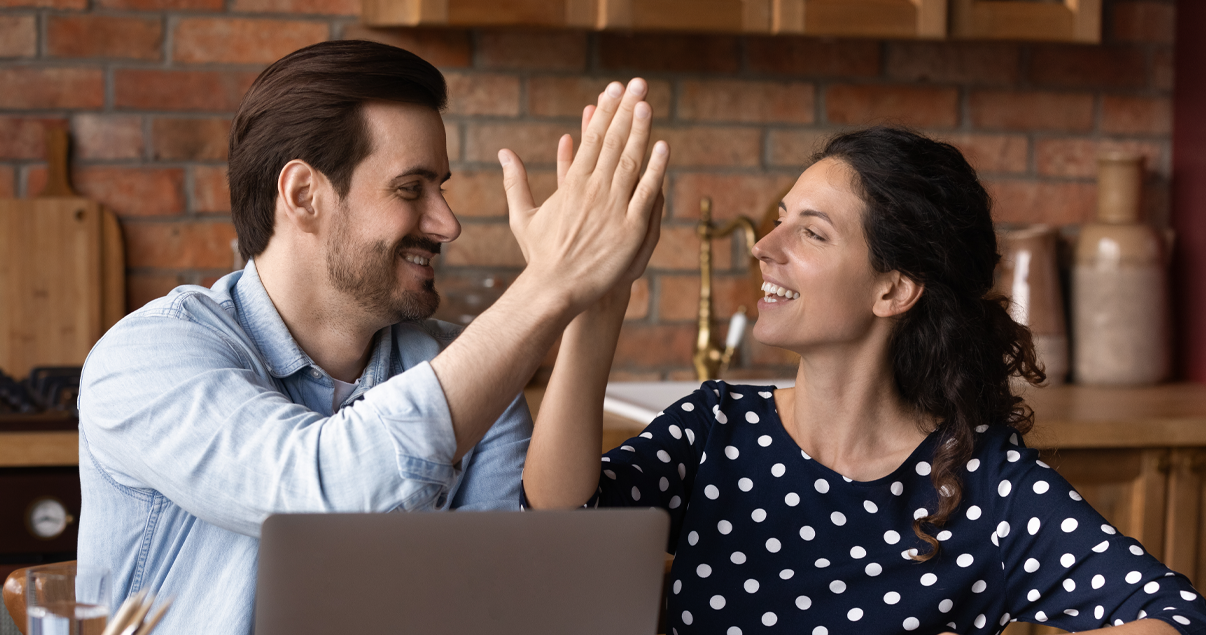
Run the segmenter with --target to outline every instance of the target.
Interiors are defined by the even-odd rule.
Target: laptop
[[[359,635],[388,634],[604,635],[656,633],[670,517],[661,509],[602,509],[590,510],[506,512],[447,512],[368,514],[291,514],[270,516],[263,525],[259,555],[255,623],[255,635],[290,635],[352,633]]]

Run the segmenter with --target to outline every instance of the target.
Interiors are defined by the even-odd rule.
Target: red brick
[[[985,184],[994,201],[993,216],[996,223],[1045,223],[1060,226],[1087,222],[1093,219],[1096,213],[1096,185],[1089,183],[1065,182],[1041,182],[1022,180],[988,180]]]
[[[458,73],[454,72],[445,74],[449,96],[448,114],[457,115],[482,115],[515,116],[519,115],[519,101],[520,95],[519,78],[512,75],[477,73]]]
[[[476,44],[477,63],[481,68],[512,69],[585,70],[587,56],[587,38],[585,33],[568,31],[489,30],[479,32]]]
[[[226,166],[193,166],[192,171],[192,199],[193,211],[197,213],[229,213],[231,205]]]
[[[46,118],[0,117],[0,159],[44,159],[46,155],[44,140],[46,130],[51,127],[60,128],[66,128],[66,121],[62,119]]]
[[[194,11],[222,11],[225,6],[224,0],[96,0],[95,4],[97,8],[120,10],[151,11],[169,11],[173,10]]]
[[[527,93],[529,114],[540,116],[565,117],[580,117],[586,105],[597,104],[598,96],[611,81],[626,81],[618,77],[609,79],[590,77],[539,76],[528,79]],[[655,120],[670,117],[671,89],[670,82],[662,80],[648,80],[648,93],[645,100],[651,106]]]
[[[1112,25],[1112,36],[1115,41],[1140,42],[1149,42],[1165,44],[1173,44],[1175,37],[1176,8],[1174,4],[1163,2],[1118,2],[1113,4]]]
[[[739,69],[739,54],[737,37],[709,35],[653,34],[646,33],[628,34],[604,33],[599,35],[598,45],[601,68],[650,71],[733,73]]]
[[[469,67],[472,63],[472,49],[468,32],[463,30],[410,28],[373,28],[360,24],[352,24],[345,27],[342,35],[343,39],[360,39],[384,43],[410,51],[438,67]]]
[[[671,225],[663,224],[659,241],[647,268],[654,270],[699,270],[699,241],[694,225]],[[731,250],[724,247],[726,241],[718,240],[713,244],[713,267],[717,270],[728,270],[732,264]]]
[[[41,8],[83,10],[88,8],[87,0],[0,0],[0,9],[18,8],[22,7]]]
[[[762,152],[761,133],[759,129],[732,127],[695,127],[667,128],[654,126],[651,140],[665,140],[671,145],[671,165],[677,168],[694,167],[756,167],[760,165]]]
[[[0,57],[34,57],[37,53],[37,30],[36,17],[32,15],[0,15]]]
[[[555,163],[557,142],[561,135],[569,133],[574,135],[576,145],[578,141],[579,126],[556,123],[520,123],[502,124],[485,123],[481,124],[469,124],[465,133],[465,161],[482,162],[497,164],[497,152],[503,148],[508,148],[517,153],[527,166]]]
[[[233,225],[225,221],[181,221],[170,222],[127,222],[122,224],[128,267],[177,268],[229,269],[232,259],[230,243],[236,236]]]
[[[164,160],[180,160],[223,161],[227,159],[229,133],[231,120],[223,118],[181,119],[173,118],[156,118],[152,125],[152,151],[155,159]]]
[[[1092,129],[1094,121],[1093,96],[1088,94],[996,91],[976,91],[970,95],[970,114],[973,125],[978,128],[1016,130],[1052,130],[1087,131]]]
[[[617,370],[612,370],[608,376],[608,382],[660,381],[663,379],[662,373],[655,371],[639,371]]]
[[[98,200],[121,217],[178,215],[184,211],[183,186],[183,170],[178,168],[134,168],[105,166],[75,167],[71,172],[71,180],[74,187],[80,194]],[[31,195],[41,192],[46,182],[46,171],[44,166],[31,167],[26,173],[26,192]]]
[[[905,86],[836,85],[828,88],[826,95],[827,120],[831,123],[862,125],[877,123],[893,123],[919,127],[950,128],[959,124],[959,94],[957,89]]]
[[[501,170],[454,171],[452,178],[445,184],[446,192],[445,197],[450,207],[457,216],[462,218],[485,217],[507,217],[508,209]],[[548,198],[556,189],[556,173],[552,171],[543,171],[533,170],[528,172],[529,182],[535,202],[539,204]]]
[[[145,145],[143,135],[142,120],[141,116],[111,115],[92,113],[83,113],[73,117],[72,130],[76,157],[82,159],[136,159],[143,156]]]
[[[760,275],[755,274],[756,282],[748,275],[713,276],[713,315],[719,325],[716,334],[723,339],[727,332],[727,320],[743,305],[749,313],[761,294],[756,292],[761,282]],[[659,279],[658,317],[660,321],[696,321],[698,314],[700,287],[700,279],[697,275],[662,275]]]
[[[647,277],[642,277],[632,283],[629,303],[625,313],[625,320],[638,320],[646,318],[649,312],[650,298],[649,282]]]
[[[0,68],[0,108],[11,109],[58,109],[67,108],[98,109],[104,105],[104,78],[102,69],[91,67],[38,67],[22,66]]]
[[[187,283],[180,274],[166,273],[135,272],[127,274],[126,280],[127,310],[131,312],[154,300],[165,296],[176,287]]]
[[[1038,85],[1065,88],[1140,88],[1148,85],[1148,72],[1145,52],[1141,48],[1113,46],[1050,45],[1035,47],[1030,54],[1029,78]]]
[[[825,141],[832,136],[833,131],[807,130],[770,130],[768,137],[770,164],[778,166],[786,166],[803,170],[811,161],[812,156],[823,148]]]
[[[685,80],[681,82],[677,108],[677,117],[687,120],[747,122],[781,122],[803,124],[812,124],[815,120],[816,90],[814,84],[801,82],[759,82],[728,80]]]
[[[147,60],[162,60],[163,27],[161,19],[99,15],[50,16],[47,21],[47,53],[53,57],[83,58],[93,57]]]
[[[980,173],[1025,173],[1028,169],[1029,143],[1026,137],[1021,135],[965,134],[943,135],[942,140],[955,146],[960,150],[971,165]]]
[[[870,77],[879,75],[881,61],[880,44],[874,41],[858,40],[824,40],[813,38],[789,37],[748,37],[746,43],[749,69],[756,73],[769,73],[824,77]]]
[[[454,122],[445,122],[446,142],[446,149],[449,161],[457,161],[461,160],[461,139],[460,126]]]
[[[1157,49],[1153,52],[1152,61],[1152,87],[1161,90],[1173,90],[1175,81],[1175,62],[1173,52],[1171,47]]]
[[[893,42],[888,45],[886,68],[887,76],[899,81],[974,84],[1014,84],[1018,81],[1020,61],[1020,48],[1014,44],[958,42]]]
[[[360,14],[361,2],[357,0],[234,0],[232,11],[242,13],[267,13],[337,15],[355,16]]]
[[[257,72],[237,71],[195,71],[140,69],[116,69],[114,73],[115,106],[119,108],[184,111],[220,111],[233,112],[256,77]]]
[[[642,367],[659,367],[679,365],[690,365],[695,336],[695,326],[687,324],[679,325],[649,325],[630,322],[623,325],[617,345],[613,366],[621,368]]]
[[[1110,152],[1121,152],[1139,154],[1146,158],[1146,169],[1167,176],[1169,171],[1164,159],[1165,153],[1163,144],[1153,142],[1083,139],[1084,138],[1058,139],[1041,139],[1036,142],[1035,156],[1037,172],[1041,175],[1048,176],[1094,178],[1097,174],[1097,158],[1102,154]]]
[[[710,196],[713,202],[712,213],[714,220],[726,220],[742,215],[749,217],[757,226],[770,208],[776,208],[783,195],[795,182],[798,176],[783,174],[752,174],[748,175],[685,173],[674,176],[672,214],[674,218],[698,219],[701,196]]]
[[[489,223],[462,223],[462,234],[454,241],[446,245],[441,259],[446,266],[523,267],[526,264],[519,246],[506,222],[493,222]]]
[[[1102,132],[1120,134],[1135,134],[1168,135],[1172,130],[1172,106],[1170,100],[1165,98],[1128,97],[1126,96],[1104,96],[1102,100],[1101,127]]]
[[[268,64],[302,47],[327,40],[329,36],[329,26],[325,23],[305,21],[234,18],[184,18],[177,23],[173,35],[173,61],[187,63],[223,63]]]
[[[6,165],[0,165],[0,198],[14,198],[16,195],[16,175],[13,167]]]

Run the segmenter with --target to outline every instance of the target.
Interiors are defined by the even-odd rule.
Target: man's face
[[[326,244],[328,279],[337,290],[345,293],[366,312],[388,323],[428,318],[434,313],[439,303],[431,260],[440,250],[441,244],[457,238],[461,228],[444,199],[441,184],[450,177],[443,122],[437,112],[421,106],[389,102],[371,102],[362,109],[372,146],[371,154],[354,169],[349,192],[333,215]]]

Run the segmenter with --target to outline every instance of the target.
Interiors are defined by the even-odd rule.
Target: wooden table
[[[1206,444],[1206,386],[1195,384],[1171,384],[1145,388],[1101,388],[1078,386],[1027,389],[1023,395],[1036,413],[1035,429],[1025,437],[1027,445],[1040,449],[1045,461],[1057,469],[1104,516],[1122,532],[1135,538],[1172,568],[1197,581],[1206,581]],[[603,442],[605,451],[640,433],[643,424],[605,412]],[[1015,623],[1005,632],[1009,635],[1056,633],[1064,632],[1049,627]],[[543,389],[528,390],[529,401],[537,410]]]

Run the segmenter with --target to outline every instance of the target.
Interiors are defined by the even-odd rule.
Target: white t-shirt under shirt
[[[345,400],[353,393],[362,379],[358,378],[355,383],[348,383],[331,377],[334,384],[334,392],[332,406],[332,411],[337,412]]]

